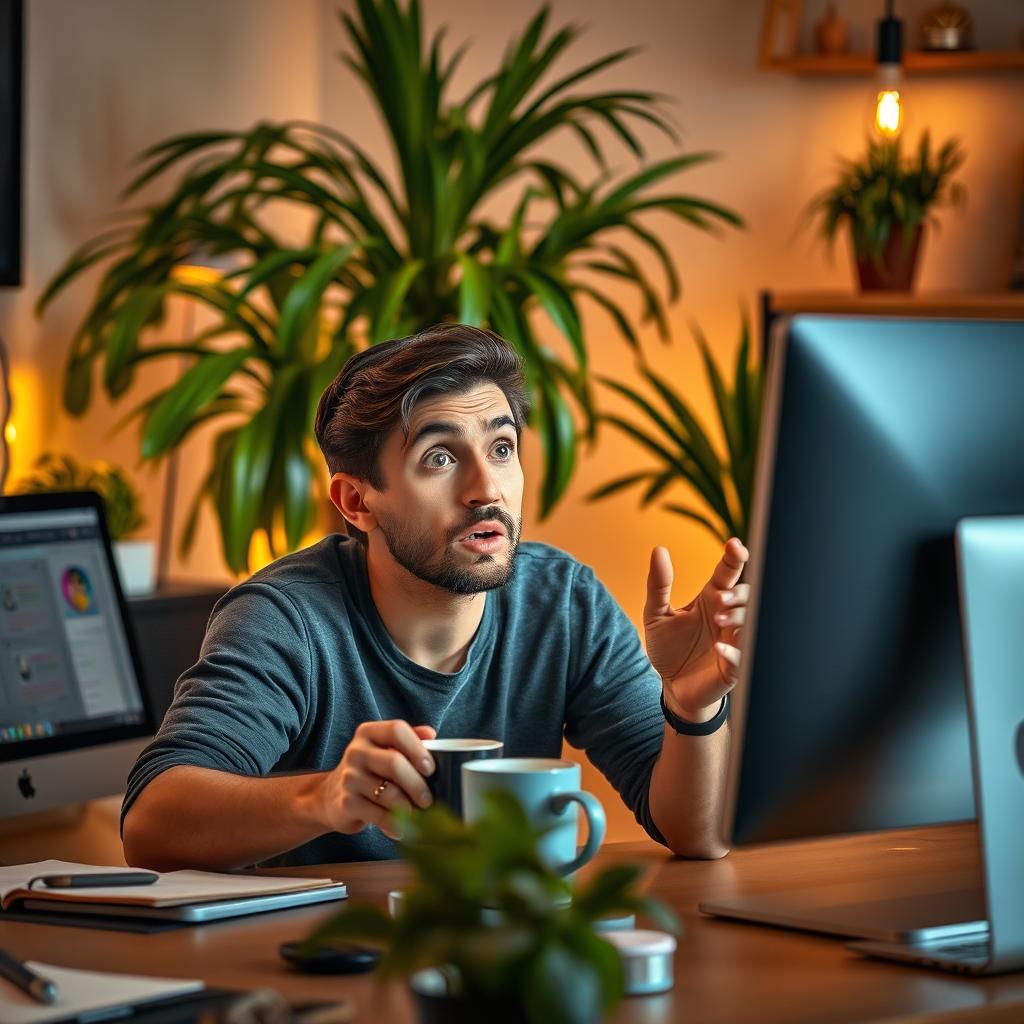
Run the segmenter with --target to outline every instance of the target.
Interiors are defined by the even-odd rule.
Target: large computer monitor
[[[0,817],[23,814],[122,792],[132,763],[154,728],[148,697],[140,681],[138,660],[113,560],[100,497],[90,492],[0,497]]]
[[[743,674],[734,694],[730,797],[724,831],[731,843],[751,843],[969,820],[975,815],[954,545],[955,524],[964,516],[1024,513],[1024,323],[833,316],[800,316],[779,323],[773,336],[750,543],[751,608],[743,640]],[[761,901],[749,917],[840,933],[890,938],[910,930],[923,905],[933,925],[985,916],[980,893],[967,883],[942,902],[934,892],[886,920],[869,893],[859,894],[860,920],[852,926],[826,897],[813,897],[820,912],[811,924],[788,893]]]

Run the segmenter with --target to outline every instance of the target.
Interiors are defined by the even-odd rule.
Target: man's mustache
[[[504,527],[509,540],[515,543],[518,539],[518,524],[505,510],[495,507],[474,510],[465,523],[452,532],[451,539],[456,540],[478,523],[490,520],[500,522]]]

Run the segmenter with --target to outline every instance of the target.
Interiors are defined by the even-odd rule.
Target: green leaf
[[[490,278],[488,272],[481,264],[465,253],[457,253],[457,259],[462,271],[459,292],[459,322],[475,326],[482,326],[486,323],[490,306]]]
[[[641,472],[619,478],[592,491],[586,496],[586,500],[591,502],[601,499],[625,489],[638,483],[649,479],[655,475],[650,472]]]
[[[189,420],[201,409],[216,397],[227,380],[244,364],[250,353],[243,348],[203,358],[166,391],[148,418],[142,440],[142,458],[149,459],[159,456],[177,444]]]
[[[411,287],[426,265],[423,260],[413,260],[389,277],[382,281],[378,297],[378,302],[371,323],[370,335],[372,344],[391,338],[401,307]]]
[[[732,534],[732,531],[713,522],[705,515],[691,508],[672,503],[667,503],[662,507],[679,515],[697,522],[709,530],[716,538],[725,543]]]
[[[361,247],[360,243],[349,243],[324,253],[315,259],[306,272],[292,287],[282,308],[277,338],[283,355],[289,355],[295,351],[302,336],[317,316],[323,295],[340,268],[346,264]]]
[[[536,270],[520,270],[513,272],[538,298],[542,306],[556,326],[572,345],[581,369],[585,369],[588,361],[587,352],[583,339],[581,322],[570,293],[563,284],[550,275]]]
[[[591,1024],[598,1019],[603,1001],[600,976],[594,964],[579,957],[562,945],[551,943],[540,949],[534,958],[527,976],[525,990],[521,992],[530,1024],[549,1024],[556,1021],[560,1024]]]
[[[138,337],[144,326],[149,323],[155,311],[160,310],[168,289],[161,287],[151,287],[138,289],[130,295],[116,315],[106,350],[106,358],[104,380],[107,391],[113,397],[119,397],[128,387],[132,381],[131,364],[138,347]]]
[[[280,438],[284,430],[283,423],[296,383],[302,372],[301,366],[293,365],[285,368],[275,376],[265,403],[259,411],[238,433],[227,462],[221,500],[226,514],[222,523],[226,561],[234,572],[245,572],[248,568],[248,557],[252,536],[258,525],[262,500]],[[304,413],[306,406],[303,402],[301,408]]]

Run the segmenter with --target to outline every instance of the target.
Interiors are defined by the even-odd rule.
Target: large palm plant
[[[508,48],[498,69],[459,99],[452,98],[451,80],[462,51],[444,57],[440,31],[425,48],[417,0],[357,0],[355,16],[341,15],[353,52],[347,61],[364,81],[390,136],[395,166],[387,170],[343,132],[308,122],[262,123],[247,131],[216,131],[178,136],[150,148],[128,194],[175,173],[169,194],[83,246],[55,276],[38,302],[40,311],[72,280],[97,262],[106,264],[97,293],[73,341],[65,379],[64,406],[79,415],[89,406],[95,363],[102,362],[102,386],[116,400],[131,388],[136,368],[146,360],[184,356],[190,364],[178,380],[140,405],[143,459],[164,458],[200,424],[219,422],[209,468],[182,539],[187,548],[204,498],[216,509],[226,562],[236,573],[246,569],[252,534],[263,529],[273,546],[280,525],[293,548],[311,524],[318,457],[311,439],[312,414],[320,393],[349,355],[362,346],[448,319],[492,326],[515,345],[524,360],[545,458],[540,514],[545,515],[563,494],[574,470],[577,420],[592,431],[594,418],[580,300],[601,306],[629,345],[637,346],[636,334],[624,309],[607,294],[608,284],[623,281],[639,290],[645,316],[666,334],[664,304],[680,292],[677,272],[665,245],[644,221],[648,213],[660,211],[701,229],[740,222],[736,214],[710,201],[682,193],[650,195],[657,182],[711,158],[707,152],[678,155],[617,179],[606,167],[604,145],[611,134],[642,158],[636,127],[646,122],[671,135],[660,99],[645,90],[593,90],[584,83],[631,52],[623,49],[542,84],[576,33],[569,27],[546,34],[547,10],[541,10]],[[589,180],[544,157],[540,144],[562,129],[575,133],[598,166]],[[207,327],[195,339],[166,340],[160,326],[171,295],[205,306]],[[197,251],[230,259],[236,269],[217,281],[197,281],[174,272]],[[308,225],[300,242],[284,239],[267,216],[283,202],[304,211]],[[516,190],[512,215],[500,220],[487,212],[487,200],[505,188]],[[557,350],[542,343],[538,312],[564,341]],[[643,251],[663,268],[665,289],[652,284]]]

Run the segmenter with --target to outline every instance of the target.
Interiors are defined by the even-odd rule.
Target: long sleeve
[[[648,834],[658,842],[666,843],[650,814],[648,799],[649,779],[662,747],[663,719],[660,708],[661,681],[647,657],[634,626],[590,568],[580,564],[572,582],[572,653],[564,735],[573,746],[584,749],[590,759],[612,784]]]

